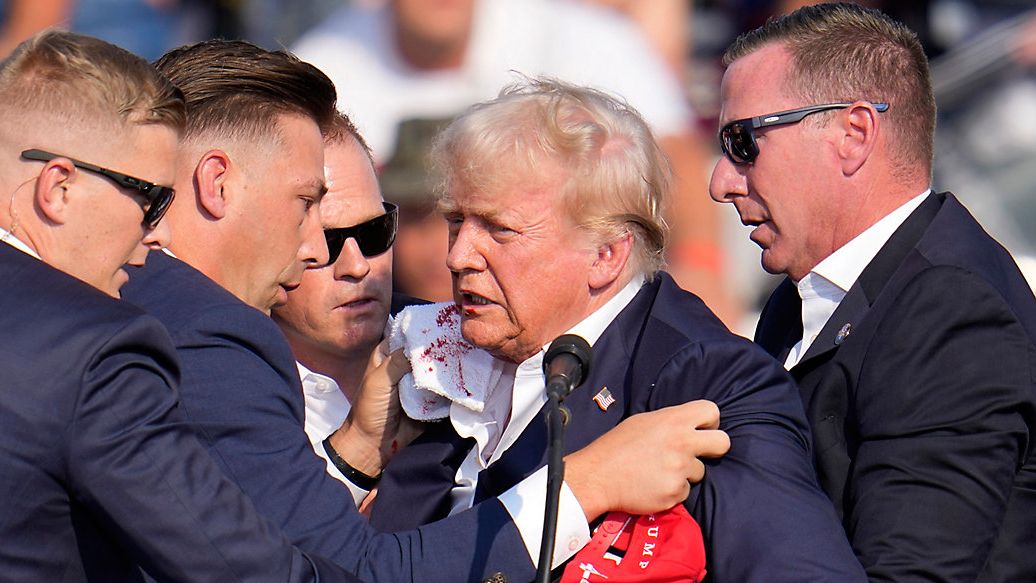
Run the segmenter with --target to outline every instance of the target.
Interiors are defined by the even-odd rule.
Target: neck
[[[928,185],[919,182],[911,183],[907,186],[891,184],[876,185],[865,191],[857,198],[856,211],[846,217],[846,223],[838,230],[841,234],[841,240],[834,249],[838,249],[910,200],[928,189]]]
[[[302,342],[294,335],[288,332],[287,336],[293,353],[299,361],[310,370],[324,375],[334,379],[349,402],[354,403],[358,395],[366,369],[368,361],[375,347],[373,346],[368,349],[360,349],[353,353],[345,355],[339,353],[335,354],[307,346],[302,346]]]

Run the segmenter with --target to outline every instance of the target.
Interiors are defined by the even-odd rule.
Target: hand
[[[608,511],[623,511],[633,514],[645,514],[664,510],[684,501],[690,492],[690,482],[697,483],[703,479],[706,467],[698,458],[719,458],[729,450],[730,440],[725,432],[718,430],[720,415],[718,408],[712,401],[698,400],[629,417],[586,447],[566,457],[565,481],[581,505],[589,522]]]
[[[398,382],[410,369],[410,365],[401,350],[386,355],[387,342],[382,342],[371,356],[359,391],[348,416],[341,426],[331,437],[331,444],[340,457],[356,469],[370,476],[376,476],[399,447],[397,438],[403,413],[398,397]]]

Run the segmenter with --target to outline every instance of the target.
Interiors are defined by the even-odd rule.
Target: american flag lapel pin
[[[602,411],[606,411],[616,401],[607,387],[603,386],[592,399]]]

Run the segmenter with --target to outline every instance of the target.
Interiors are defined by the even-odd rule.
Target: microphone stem
[[[536,583],[549,583],[557,529],[557,520],[561,486],[564,478],[563,445],[564,426],[568,416],[562,414],[561,403],[561,396],[555,391],[548,390],[548,400],[546,414],[548,429],[548,476],[543,531],[536,579]]]

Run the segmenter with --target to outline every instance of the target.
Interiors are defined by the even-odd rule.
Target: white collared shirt
[[[793,368],[802,358],[862,272],[896,231],[932,191],[929,189],[911,199],[875,223],[820,262],[796,284],[802,303],[802,319],[803,337],[790,350],[784,365],[787,370]]]
[[[310,370],[300,362],[296,362],[303,389],[305,408],[305,431],[316,454],[324,461],[327,473],[347,486],[356,504],[360,504],[369,493],[347,479],[332,463],[322,445],[323,440],[339,428],[351,409],[351,405],[337,383],[333,378]]]
[[[546,345],[537,354],[517,366],[497,360],[493,365],[503,367],[499,382],[490,393],[483,412],[477,413],[455,403],[451,406],[450,419],[457,433],[463,437],[474,437],[477,443],[459,468],[451,495],[452,505],[451,514],[470,508],[473,504],[478,473],[500,458],[509,447],[516,441],[546,402],[542,362]],[[534,565],[538,562],[543,524],[547,473],[545,466],[497,498],[508,511],[519,530]],[[567,560],[591,539],[584,511],[567,485],[563,483],[558,516],[558,525],[553,563],[554,568]],[[639,274],[610,300],[567,332],[581,336],[592,346],[618,314],[629,304],[645,282],[644,276]]]
[[[0,227],[0,241],[4,242],[17,249],[37,259],[42,259],[34,250],[21,240],[4,228]]]

